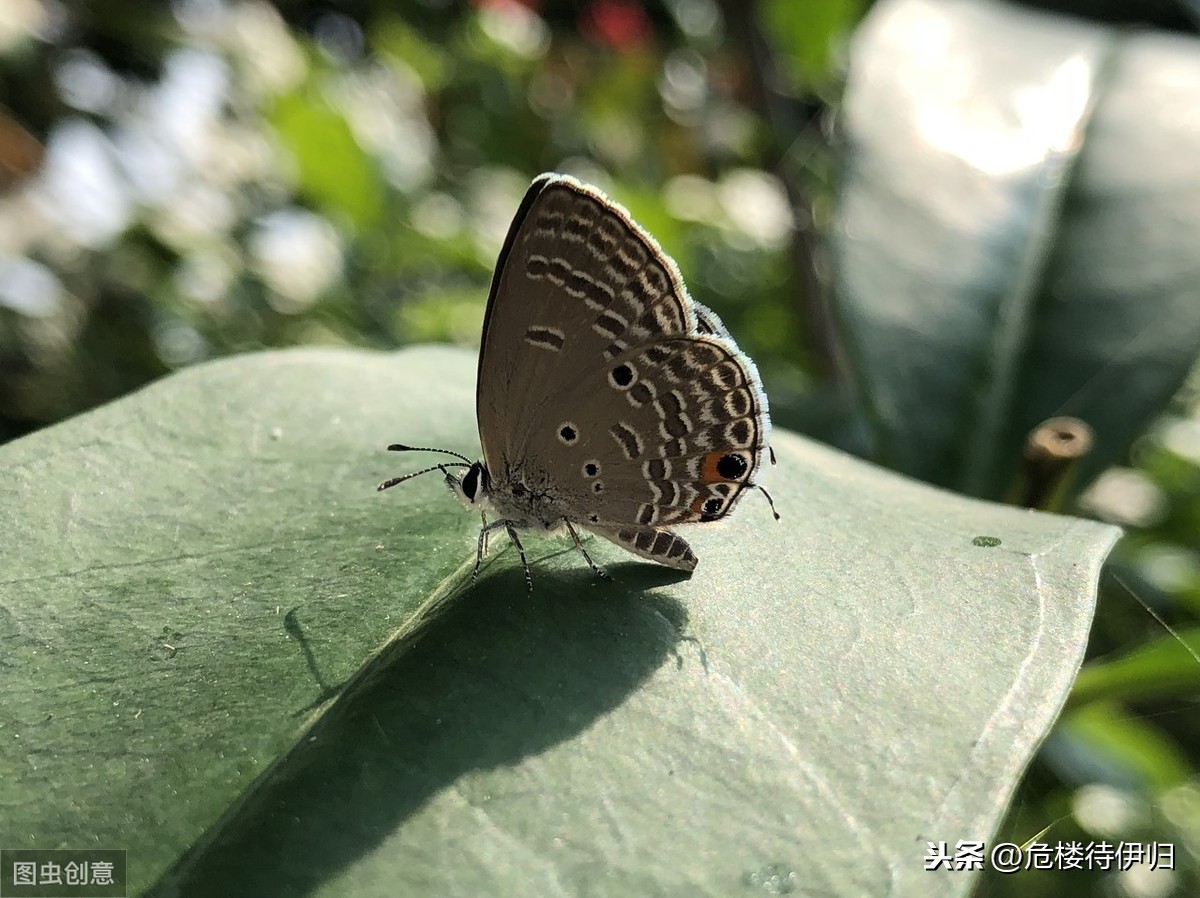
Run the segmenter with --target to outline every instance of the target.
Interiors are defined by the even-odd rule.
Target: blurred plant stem
[[[784,185],[794,223],[790,251],[796,287],[793,299],[804,326],[804,350],[811,362],[810,370],[815,377],[834,385],[842,383],[846,369],[838,349],[826,280],[821,275],[824,246],[815,228],[816,218],[813,198],[794,166],[788,164],[791,149],[800,142],[813,142],[821,149],[829,148],[818,121],[825,107],[815,99],[805,100],[784,90],[785,78],[761,26],[758,0],[718,0],[733,40],[741,45],[753,94],[748,100],[767,124],[770,140],[765,150],[764,167],[774,171]]]

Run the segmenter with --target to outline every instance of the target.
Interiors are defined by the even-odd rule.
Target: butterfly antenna
[[[438,470],[446,473],[445,468],[449,466],[470,467],[466,462],[461,463],[444,463],[432,466],[422,470],[390,479],[382,483],[377,487],[377,491],[381,491],[387,489],[423,474]]]
[[[468,457],[455,451],[438,448],[428,447],[413,447],[403,444],[395,443],[386,447],[390,451],[416,451],[441,453],[450,455],[459,458],[469,466],[472,462]]]
[[[753,487],[761,491],[767,500],[775,520],[781,520],[781,515],[776,510],[772,498],[766,489],[762,486],[758,484],[752,484]]]

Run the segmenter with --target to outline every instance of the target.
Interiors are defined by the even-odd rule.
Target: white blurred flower
[[[260,219],[256,230],[250,239],[250,251],[255,269],[275,295],[269,298],[273,307],[284,313],[297,313],[310,305],[337,281],[341,274],[343,258],[341,241],[334,227],[323,218],[303,209],[291,208],[272,213]]]
[[[79,110],[96,113],[106,111],[120,90],[122,82],[95,52],[82,48],[71,48],[55,68],[54,79],[59,94],[66,103]]]
[[[676,22],[682,31],[693,39],[718,36],[723,23],[720,11],[714,0],[668,0],[667,5]]]
[[[544,55],[549,45],[550,33],[546,24],[534,11],[516,2],[488,4],[478,11],[481,29],[491,40],[523,58],[536,59]]]
[[[171,321],[153,327],[152,337],[159,356],[170,367],[180,367],[202,360],[208,353],[208,345],[203,336],[191,325],[178,321]]]
[[[701,108],[708,94],[708,73],[707,64],[703,57],[691,50],[675,50],[665,60],[658,84],[659,91],[670,115],[673,112],[693,112]]]
[[[1189,781],[1167,791],[1160,800],[1159,805],[1166,820],[1183,839],[1184,846],[1193,856],[1200,853],[1200,780],[1194,777]]]
[[[27,39],[42,34],[49,24],[50,12],[47,5],[37,0],[4,0],[0,5],[0,52],[5,51]]]
[[[1200,559],[1195,552],[1180,546],[1164,543],[1147,545],[1138,554],[1136,560],[1137,570],[1144,579],[1156,589],[1165,593],[1179,593],[1190,589],[1200,575]]]
[[[779,248],[787,242],[793,225],[792,215],[785,190],[778,178],[764,172],[748,169],[738,169],[724,173],[718,181],[717,192],[726,217],[733,229],[754,243],[766,248]]]
[[[174,51],[165,58],[161,82],[143,92],[132,112],[122,118],[116,130],[114,142],[128,188],[139,202],[150,206],[171,205],[177,203],[179,192],[208,170],[212,147],[212,136],[220,131],[223,107],[229,88],[229,71],[225,61],[211,52],[189,48]]]
[[[1081,508],[1100,519],[1123,526],[1150,527],[1161,521],[1166,513],[1166,498],[1162,490],[1141,472],[1130,468],[1114,467],[1103,472],[1080,497],[1079,502]]]
[[[308,64],[303,52],[291,35],[286,24],[275,7],[267,3],[257,2],[243,2],[234,6],[235,24],[227,33],[230,37],[228,47],[235,55],[240,69],[245,73],[241,83],[255,95],[273,95],[283,93],[298,86],[308,72]]]
[[[173,274],[176,287],[182,295],[197,302],[208,304],[225,298],[241,266],[232,247],[209,246],[190,251],[181,261]]]
[[[425,236],[435,240],[445,240],[458,236],[465,225],[465,215],[462,207],[456,199],[442,192],[433,192],[423,197],[415,203],[411,211],[410,222],[414,229]]]
[[[1134,828],[1145,824],[1146,814],[1145,803],[1136,795],[1102,784],[1090,784],[1079,787],[1072,795],[1072,813],[1081,826],[1090,834],[1105,837],[1120,837],[1128,835]]]
[[[9,258],[0,257],[0,304],[29,317],[46,318],[55,314],[61,306],[63,297],[63,288],[55,274],[44,266],[32,260],[23,257]]]
[[[495,261],[511,223],[514,210],[518,205],[529,184],[524,177],[511,169],[501,168],[481,168],[471,173],[469,190],[470,216],[477,255],[484,264],[491,266]]]
[[[714,184],[705,178],[695,175],[684,174],[671,178],[664,187],[664,202],[669,213],[677,219],[717,225],[721,219],[721,209]]]
[[[386,66],[373,66],[367,69],[340,75],[331,81],[327,91],[332,105],[343,113],[359,144],[379,160],[389,181],[402,190],[410,192],[433,179],[437,138],[425,114],[425,97],[422,83],[416,72],[397,60]]]
[[[183,250],[215,234],[227,233],[237,221],[237,209],[230,194],[203,182],[194,182],[184,186],[176,193],[173,201],[160,208],[150,221],[156,235],[166,243]]]
[[[40,174],[33,188],[32,200],[47,219],[57,225],[63,235],[78,245],[90,248],[103,248],[125,229],[132,216],[132,205],[123,179],[118,171],[111,142],[96,126],[82,119],[66,118],[56,125],[47,142],[45,158]]]
[[[1151,868],[1147,862],[1134,865],[1126,870],[1117,873],[1121,891],[1130,898],[1165,898],[1177,894],[1178,876],[1174,870],[1165,867]]]
[[[614,167],[620,167],[632,164],[645,154],[645,130],[641,124],[627,115],[616,111],[597,115],[590,125],[588,138],[596,156]]]
[[[1168,417],[1156,429],[1154,435],[1162,446],[1169,451],[1195,464],[1200,464],[1200,420],[1192,418]]]
[[[148,98],[143,114],[146,119],[145,124],[187,160],[196,165],[203,165],[206,156],[207,138],[214,122],[220,120],[223,106],[227,99],[231,74],[225,60],[212,52],[191,48],[183,48],[170,52],[164,60],[162,78]]]

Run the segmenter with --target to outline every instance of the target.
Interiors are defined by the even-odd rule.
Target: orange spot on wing
[[[718,465],[722,458],[731,454],[738,454],[725,451],[713,451],[704,456],[701,468],[701,481],[705,484],[724,483],[735,483],[740,482],[740,478],[729,478],[722,475],[718,469]]]
[[[722,452],[710,452],[704,456],[701,469],[701,481],[706,484],[721,482],[725,480],[717,470],[717,466],[720,460],[726,453]]]

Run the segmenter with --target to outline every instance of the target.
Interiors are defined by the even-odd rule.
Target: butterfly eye
[[[480,467],[474,464],[462,478],[461,487],[464,496],[469,500],[474,502],[480,485]]]

